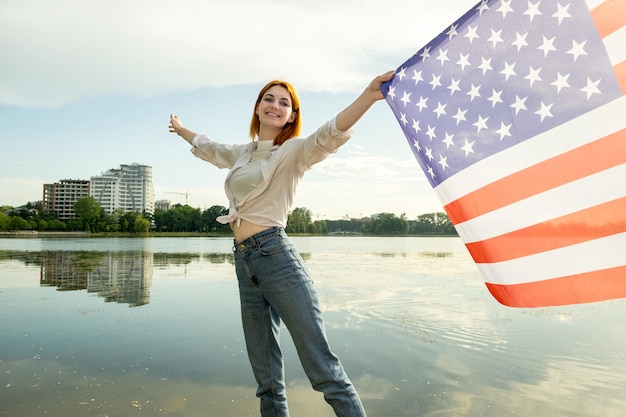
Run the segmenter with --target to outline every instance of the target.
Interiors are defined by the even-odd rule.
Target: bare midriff
[[[237,221],[230,222],[230,226],[234,234],[234,238],[237,243],[241,242],[249,237],[268,229],[273,226],[263,226],[252,223],[240,218],[239,223],[239,225]]]

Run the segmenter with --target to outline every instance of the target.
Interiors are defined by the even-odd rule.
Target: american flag
[[[502,304],[517,307],[534,307],[583,303],[626,297],[626,0],[483,0],[398,68],[392,81],[382,86],[385,97],[396,117],[415,156],[476,263],[490,292]]]

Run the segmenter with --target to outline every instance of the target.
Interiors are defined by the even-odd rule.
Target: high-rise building
[[[99,176],[91,176],[91,182],[90,195],[98,201],[107,214],[111,214],[115,211],[145,213],[154,213],[154,206],[155,202],[152,178],[152,167],[135,163],[128,165],[120,165],[120,168],[107,170]]]
[[[46,213],[56,212],[58,216],[59,220],[66,221],[75,217],[74,208],[74,204],[78,199],[90,196],[90,182],[87,180],[76,180],[66,179],[56,183],[43,185],[42,211]]]
[[[171,207],[171,202],[172,201],[163,199],[164,200],[159,200],[155,201],[155,209],[159,209],[164,211],[168,211]]]

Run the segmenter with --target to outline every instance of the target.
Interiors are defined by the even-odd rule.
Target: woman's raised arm
[[[380,89],[382,83],[392,80],[395,71],[389,71],[374,78],[360,95],[349,105],[336,116],[336,128],[344,132],[350,130],[353,126],[369,109],[376,101],[383,99],[383,95]]]

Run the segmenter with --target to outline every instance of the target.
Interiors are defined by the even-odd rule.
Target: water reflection
[[[17,260],[28,266],[40,266],[40,287],[55,287],[59,291],[70,291],[85,290],[98,296],[104,298],[105,302],[125,303],[132,307],[142,306],[150,303],[150,289],[155,269],[166,269],[172,266],[184,266],[183,276],[186,276],[186,266],[193,263],[228,264],[234,265],[234,257],[232,253],[173,253],[167,252],[155,253],[139,250],[113,251],[55,251],[48,250],[39,252],[19,251],[0,251],[0,260]],[[303,260],[310,258],[310,253],[302,253]]]
[[[161,264],[190,263],[193,257],[187,254],[179,256],[172,254],[156,258],[151,252],[143,251],[104,252],[98,251],[51,251],[33,252],[8,251],[0,253],[0,260],[18,260],[29,266],[40,265],[40,287],[55,287],[60,291],[70,291],[85,290],[98,296],[104,298],[105,302],[125,303],[132,307],[147,305],[150,301],[150,292],[155,262]]]
[[[85,290],[89,293],[94,293],[108,302],[125,303],[132,307],[142,306],[150,302],[150,289],[153,273],[153,260],[152,253],[146,252],[81,252],[47,251],[40,254],[41,271],[40,276],[40,285],[55,287],[61,291]]]
[[[25,416],[223,417],[259,415],[240,322],[238,293],[230,239],[162,239],[100,239],[0,241],[0,318],[0,381],[0,415]],[[369,416],[426,417],[484,416],[593,417],[621,416],[626,408],[626,360],[623,347],[626,340],[626,328],[622,324],[626,299],[580,306],[539,309],[509,309],[493,301],[463,245],[458,240],[431,239],[303,238],[291,238],[302,252],[317,286],[330,340],[359,391]],[[292,417],[331,417],[332,411],[310,387],[287,332],[281,333],[284,356]],[[144,305],[129,310],[126,305]]]

